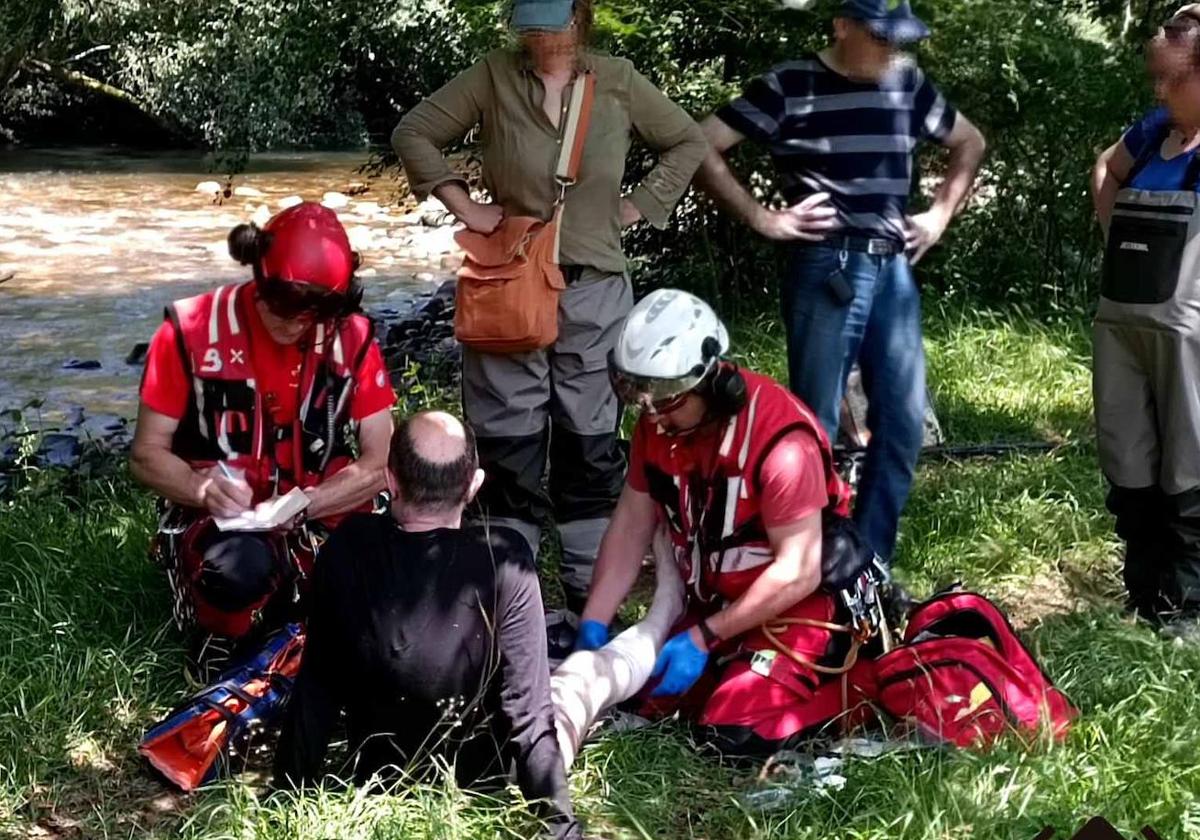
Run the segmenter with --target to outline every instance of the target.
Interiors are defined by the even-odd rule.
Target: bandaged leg
[[[566,659],[552,675],[551,686],[560,748],[567,770],[571,767],[581,742],[594,722],[604,710],[633,696],[645,685],[670,629],[683,613],[685,596],[684,586],[676,567],[669,536],[661,528],[653,541],[656,560],[656,590],[649,611],[644,620],[623,632],[599,650],[576,652]]]

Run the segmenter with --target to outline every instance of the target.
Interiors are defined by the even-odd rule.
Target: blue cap
[[[862,22],[876,37],[892,44],[903,44],[918,41],[928,37],[930,32],[926,24],[913,14],[910,3],[906,0],[843,0],[840,16]]]
[[[512,27],[519,30],[528,29],[535,29],[559,31],[566,30],[572,21],[574,9],[574,0],[515,0],[511,22]]]

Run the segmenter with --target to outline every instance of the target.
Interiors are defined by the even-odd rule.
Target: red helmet
[[[270,235],[269,244],[260,264],[262,277],[314,284],[343,295],[348,290],[355,267],[355,256],[345,230],[332,210],[314,202],[303,202],[280,212],[268,221],[263,230]]]

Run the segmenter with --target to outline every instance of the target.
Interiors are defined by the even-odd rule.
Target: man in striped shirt
[[[781,285],[791,389],[815,411],[832,440],[836,438],[841,400],[850,368],[858,361],[870,404],[868,425],[872,433],[855,510],[856,520],[879,554],[891,562],[899,517],[907,498],[922,440],[926,392],[919,296],[910,269],[939,239],[964,202],[984,156],[985,142],[977,127],[955,110],[900,47],[927,37],[928,29],[912,12],[907,0],[845,0],[834,22],[835,42],[822,52],[774,68],[748,85],[742,95],[702,123],[712,149],[698,176],[699,185],[764,237],[789,243],[788,269]],[[728,168],[722,154],[746,138],[770,145],[786,208],[764,208]],[[947,171],[926,213],[907,214],[915,146],[928,138],[950,149]]]

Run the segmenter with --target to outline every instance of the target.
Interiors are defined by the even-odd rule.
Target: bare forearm
[[[306,491],[312,500],[306,513],[309,518],[318,519],[351,511],[364,505],[385,488],[386,482],[383,465],[360,460],[339,471],[327,481]]]
[[[1099,223],[1103,231],[1107,234],[1117,194],[1120,189],[1120,183],[1112,174],[1106,165],[1099,164],[1093,172],[1091,188],[1094,209]]]
[[[170,501],[190,507],[203,507],[203,496],[201,489],[205,477],[193,470],[189,464],[168,450],[133,447],[129,465],[135,479]]]
[[[606,625],[610,623],[636,581],[641,567],[641,562],[649,542],[649,534],[637,530],[610,526],[603,539],[598,554],[587,603],[581,619],[598,621]]]
[[[722,639],[730,639],[775,618],[816,591],[820,583],[820,569],[818,561],[814,569],[811,565],[798,571],[782,568],[777,563],[769,567],[734,603],[708,619],[708,626]]]
[[[448,182],[440,185],[433,190],[434,195],[451,213],[460,218],[465,215],[466,209],[471,205],[472,201],[469,194],[462,184],[457,182]]]
[[[695,177],[695,184],[718,203],[721,207],[752,228],[756,226],[757,219],[764,209],[760,203],[738,179],[721,153],[711,147]]]
[[[941,213],[947,222],[960,212],[975,180],[983,160],[986,148],[981,138],[969,140],[951,151],[947,172],[945,177],[936,190],[931,208]]]

